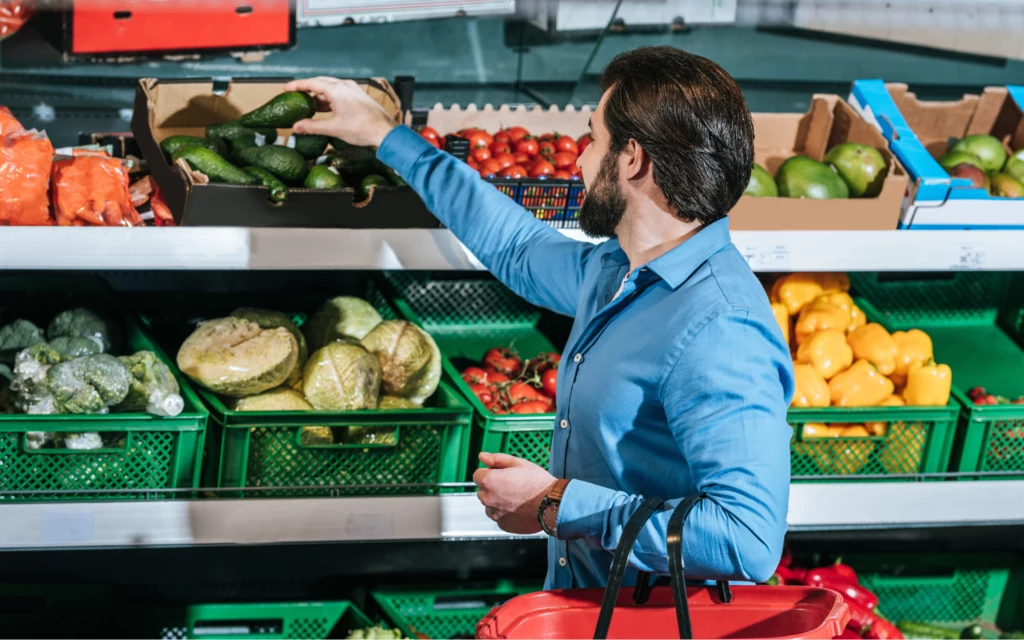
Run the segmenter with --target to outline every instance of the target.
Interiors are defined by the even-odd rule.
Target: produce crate
[[[342,412],[236,412],[222,398],[196,385],[196,391],[208,406],[216,427],[212,431],[208,473],[219,488],[260,488],[252,496],[388,494],[438,493],[437,483],[464,482],[471,424],[471,409],[444,378],[435,394],[421,409],[369,410]],[[373,304],[385,319],[398,319],[398,312],[371,280],[348,289],[321,295],[301,296],[269,293],[186,295],[164,295],[147,300],[145,313],[164,345],[174,353],[198,321],[227,315],[242,305],[285,311],[299,327],[330,297],[338,295],[359,295]],[[301,428],[311,425],[334,427],[368,427],[393,429],[394,444],[352,444],[306,445],[300,443]]]
[[[585,189],[581,181],[546,180],[521,180],[496,179],[488,181],[525,208],[533,213],[536,218],[543,221],[556,228],[565,229],[579,229],[578,217],[585,197]]]
[[[851,555],[844,556],[844,561],[857,569],[861,583],[879,597],[879,610],[892,622],[906,620],[946,626],[958,630],[973,622],[995,623],[1002,604],[1013,562],[1012,556],[996,555],[938,554],[878,554],[861,556]]]
[[[122,355],[144,350],[152,351],[171,368],[180,383],[184,411],[176,417],[161,417],[143,413],[91,415],[0,415],[0,500],[168,499],[182,494],[160,490],[198,487],[208,413],[200,400],[180,375],[173,363],[146,332],[115,303],[112,292],[101,279],[39,276],[25,277],[12,276],[0,278],[4,322],[23,317],[45,328],[47,322],[60,311],[80,306],[92,308],[123,332]],[[90,433],[124,433],[124,442],[107,448],[91,450],[50,449],[31,450],[26,446],[26,434],[32,432]],[[55,492],[36,494],[16,493],[23,491]]]
[[[956,272],[948,274],[902,276],[898,274],[857,274],[852,277],[855,289],[863,299],[865,312],[892,330],[918,327],[932,336],[936,360],[949,365],[953,371],[953,396],[961,406],[959,427],[953,451],[953,470],[967,473],[1021,471],[1024,478],[1024,405],[975,405],[965,393],[979,384],[993,394],[1016,398],[1024,393],[1024,348],[1024,281],[1017,275]]]
[[[351,603],[347,601],[325,602],[219,604],[194,605],[187,608],[184,625],[167,625],[161,629],[161,637],[169,640],[212,637],[229,639],[258,637],[269,639],[283,639],[294,638],[313,639],[346,637],[350,631],[374,626],[371,620]]]
[[[568,334],[568,326],[558,326],[560,318],[532,306],[494,279],[468,279],[463,276],[430,278],[405,272],[389,274],[389,280],[397,290],[395,302],[402,315],[419,324],[433,335],[444,357],[444,368],[457,388],[473,407],[475,426],[471,451],[502,452],[548,467],[555,414],[519,415],[494,414],[488,411],[462,379],[461,370],[473,363],[479,363],[486,351],[496,346],[511,347],[523,358],[531,358],[542,352],[561,352],[554,344],[563,345]]]
[[[418,632],[430,638],[474,638],[477,624],[494,606],[499,606],[513,597],[539,590],[539,585],[524,585],[502,580],[487,588],[437,589],[391,589],[372,592],[372,596],[393,626],[401,631],[408,637],[415,638]]]

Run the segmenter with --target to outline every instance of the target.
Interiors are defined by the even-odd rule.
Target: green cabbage
[[[382,390],[384,394],[408,399],[419,406],[436,391],[441,375],[441,357],[438,347],[430,335],[411,323],[400,320],[390,320],[380,324],[362,340],[363,345],[378,357],[382,373]]]
[[[304,369],[303,392],[309,403],[318,410],[345,411],[376,408],[381,380],[381,370],[377,359],[355,340],[345,340],[331,343],[312,354]]]

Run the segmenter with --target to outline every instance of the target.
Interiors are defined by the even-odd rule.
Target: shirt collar
[[[674,289],[678,288],[690,275],[712,255],[731,243],[728,216],[723,218],[707,225],[686,241],[645,265],[660,277]]]

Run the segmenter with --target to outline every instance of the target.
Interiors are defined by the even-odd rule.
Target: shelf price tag
[[[957,243],[954,247],[953,255],[951,256],[950,269],[963,271],[980,270],[985,268],[986,251],[983,245],[973,244]]]
[[[748,245],[742,248],[741,252],[752,270],[762,272],[790,271],[790,254],[788,246],[777,244],[766,246],[754,246]]]
[[[45,510],[42,515],[41,537],[44,544],[53,546],[87,544],[93,542],[94,516],[91,510],[79,511],[51,510]]]

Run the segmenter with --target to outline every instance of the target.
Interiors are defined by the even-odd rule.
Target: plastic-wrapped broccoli
[[[71,360],[75,358],[101,353],[101,347],[94,339],[90,338],[75,336],[63,336],[52,339],[49,344],[53,349],[59,353],[64,361]]]
[[[61,355],[46,343],[38,343],[18,353],[15,360],[14,377],[10,387],[13,394],[15,408],[22,413],[33,414],[56,414],[61,412],[48,387],[46,377],[50,367],[63,361]]]
[[[94,413],[122,402],[128,394],[132,377],[127,367],[117,358],[108,354],[97,354],[54,365],[46,373],[47,386],[61,412],[75,414]]]
[[[13,322],[0,328],[0,350],[6,350],[23,349],[45,341],[42,330],[31,322],[23,319],[18,319]]]
[[[86,432],[82,433],[70,433],[64,434],[63,443],[64,448],[76,450],[87,450],[100,449],[104,448],[105,444],[99,433],[93,432]],[[54,436],[59,434],[50,434]]]
[[[78,308],[62,312],[52,319],[48,327],[46,333],[48,339],[53,340],[60,337],[81,337],[93,339],[99,345],[102,352],[110,352],[117,342],[117,337],[113,328],[104,321],[100,316],[84,308]]]
[[[152,351],[141,351],[129,356],[125,356],[118,358],[128,369],[131,376],[130,388],[126,397],[114,410],[121,412],[146,412],[161,416],[176,416],[184,409],[184,402],[180,394],[179,385],[170,370]]]

